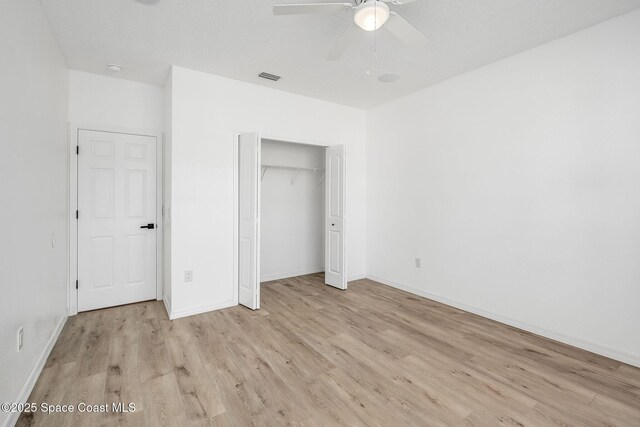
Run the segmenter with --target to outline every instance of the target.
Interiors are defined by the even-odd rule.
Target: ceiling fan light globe
[[[383,2],[375,0],[370,0],[359,6],[354,15],[354,22],[361,28],[366,31],[374,31],[376,30],[386,23],[389,17],[390,11],[388,6]]]

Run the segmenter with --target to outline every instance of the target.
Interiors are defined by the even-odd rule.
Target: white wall
[[[2,294],[0,301],[0,402],[18,402],[26,400],[53,343],[66,318],[67,308],[67,68],[37,0],[0,2],[0,55],[3,59],[0,69],[0,219],[0,287]],[[17,329],[24,326],[24,345],[21,352],[17,352]],[[7,425],[13,422],[5,412],[0,412],[0,425]]]
[[[362,276],[365,272],[365,112],[360,110],[174,66],[172,73],[172,246],[172,316],[175,317],[235,304],[234,265],[234,214],[235,156],[234,131],[257,131],[272,138],[305,142],[313,140],[331,145],[346,144],[348,168],[347,179],[348,215],[347,219],[348,259],[347,276]],[[184,270],[193,270],[194,282],[184,283]]]
[[[171,152],[172,154],[172,111],[173,107],[172,98],[172,85],[171,76],[169,76],[164,89],[164,134],[163,173],[163,203],[165,210],[163,217],[163,299],[168,313],[171,313],[171,287],[172,265],[171,249],[172,245],[171,207],[172,171]]]
[[[260,272],[262,281],[273,280],[324,271],[324,203],[325,187],[324,182],[317,184],[322,177],[322,172],[300,171],[291,185],[295,172],[289,170],[267,169],[261,182],[261,219],[260,223],[261,245]],[[262,139],[261,148],[262,164],[317,169],[325,169],[325,147],[266,140]]]
[[[640,119],[640,10],[450,80],[372,110],[368,113],[367,180],[368,275],[377,279],[622,360],[640,365]],[[422,257],[422,269],[414,268],[414,257]]]
[[[105,125],[123,128],[159,132],[163,131],[164,115],[164,91],[162,87],[121,79],[74,70],[69,70],[69,119],[73,124],[92,125]]]
[[[169,99],[165,106],[165,95],[170,97],[171,93],[167,88],[111,77],[74,70],[68,71],[69,88],[69,121],[74,125],[105,127],[126,131],[139,131],[153,134],[168,133],[164,141],[170,147],[171,103]],[[165,215],[163,226],[163,286],[165,301],[170,304],[170,289],[165,278],[170,270],[170,219],[167,225],[167,215]],[[170,197],[171,170],[164,171],[163,183],[167,185],[163,197]]]

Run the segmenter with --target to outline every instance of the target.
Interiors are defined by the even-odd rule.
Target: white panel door
[[[260,305],[259,256],[259,199],[260,189],[259,174],[260,160],[259,139],[257,133],[247,133],[239,135],[239,178],[238,182],[239,194],[239,224],[238,267],[239,303],[251,309],[259,309]]]
[[[156,137],[94,131],[79,130],[78,177],[78,311],[83,311],[153,299],[156,299]]]
[[[345,243],[346,229],[345,209],[346,191],[346,179],[345,149],[344,145],[326,147],[326,160],[325,205],[326,212],[325,233],[325,283],[340,289],[347,289],[347,283],[345,270],[346,260]]]

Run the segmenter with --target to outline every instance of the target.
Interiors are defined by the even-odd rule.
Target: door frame
[[[156,300],[163,300],[163,245],[164,201],[163,196],[164,136],[163,132],[114,126],[78,123],[69,123],[68,152],[69,156],[68,161],[69,171],[68,180],[69,184],[68,193],[69,210],[68,215],[68,245],[69,249],[67,303],[68,312],[69,316],[78,314],[78,291],[75,285],[78,278],[78,223],[75,213],[78,208],[78,160],[76,148],[79,144],[79,132],[83,130],[153,137],[156,141],[156,255]]]
[[[234,220],[233,231],[233,269],[234,301],[235,305],[239,305],[239,258],[238,254],[239,226],[239,161],[238,138],[243,133],[257,132],[261,151],[261,144],[263,139],[286,142],[296,144],[309,145],[327,148],[333,145],[341,145],[339,144],[330,144],[325,142],[292,136],[276,135],[262,132],[255,130],[234,130],[233,133],[233,196],[233,216]],[[259,190],[258,199],[258,204],[259,219],[261,216],[261,212],[260,208],[261,196]],[[347,246],[347,239],[345,233],[345,249]],[[258,244],[258,253],[260,252],[259,239]],[[258,263],[260,258],[258,255]]]

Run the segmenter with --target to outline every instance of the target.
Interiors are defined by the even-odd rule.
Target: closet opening
[[[260,281],[265,282],[316,273],[324,272],[324,205],[325,147],[262,139],[261,156],[260,237]]]
[[[329,146],[308,144],[261,137],[255,133],[238,134],[238,201],[237,264],[238,302],[252,309],[260,308],[260,283],[305,275],[324,272],[325,284],[346,290],[346,235],[345,231],[346,169],[343,145]]]

